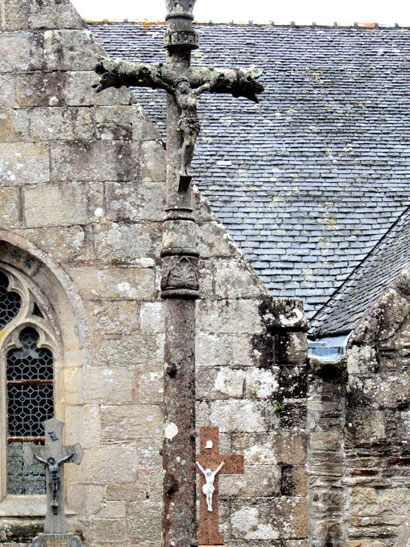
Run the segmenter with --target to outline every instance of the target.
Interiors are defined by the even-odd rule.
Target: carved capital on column
[[[171,255],[163,257],[163,264],[161,286],[162,293],[161,294],[162,298],[184,298],[197,299],[199,296],[199,284],[198,257],[192,256]]]
[[[164,38],[164,46],[169,49],[183,47],[189,50],[198,48],[199,46],[197,33],[192,29],[193,11],[195,0],[166,0],[167,10],[166,20],[168,24],[168,29]]]

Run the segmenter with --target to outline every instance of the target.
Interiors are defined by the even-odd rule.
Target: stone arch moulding
[[[56,417],[64,422],[64,402],[66,394],[65,377],[82,376],[82,369],[89,360],[88,332],[84,307],[80,297],[68,275],[47,256],[24,239],[14,235],[6,234],[0,229],[0,269],[9,279],[9,290],[21,295],[21,303],[19,311],[0,332],[0,349],[2,365],[0,371],[0,517],[41,516],[46,515],[45,496],[38,495],[16,496],[7,494],[6,422],[5,371],[4,361],[7,350],[21,346],[18,335],[27,327],[33,327],[39,335],[38,346],[51,350],[54,361],[54,409]],[[41,311],[41,315],[35,312],[34,302]],[[76,397],[81,399],[81,393],[77,393]]]

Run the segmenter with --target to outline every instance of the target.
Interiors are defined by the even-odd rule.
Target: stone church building
[[[196,185],[194,200],[200,257],[200,297],[196,305],[197,426],[218,426],[221,454],[243,454],[244,473],[220,478],[220,528],[228,547],[407,547],[410,543],[410,231],[408,182],[410,178],[410,30],[405,28],[229,25],[197,25],[201,47],[193,55],[193,62],[213,66],[261,66],[265,88],[259,104],[204,93],[200,102],[201,130],[193,166]],[[0,509],[0,545],[24,547],[42,530],[46,508],[44,466],[26,467],[22,459],[25,442],[43,442],[42,421],[53,416],[65,422],[65,444],[80,443],[85,453],[81,465],[65,465],[65,498],[69,528],[81,537],[85,547],[159,547],[161,543],[164,313],[160,295],[162,226],[165,198],[165,94],[159,91],[110,89],[96,95],[94,67],[99,55],[149,62],[163,62],[163,23],[84,23],[68,0],[2,0],[0,47]]]

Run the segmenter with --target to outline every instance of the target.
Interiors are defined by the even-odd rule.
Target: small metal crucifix
[[[64,463],[71,463],[80,464],[83,456],[83,450],[79,444],[64,447],[62,437],[63,423],[55,418],[51,418],[43,423],[45,431],[45,446],[40,446],[26,443],[24,447],[24,460],[27,466],[39,463],[45,464],[46,472],[47,498],[47,510],[44,531],[47,533],[62,533],[66,532],[66,522],[64,508]]]
[[[219,455],[219,427],[200,427],[200,453],[197,457],[197,463],[198,469],[201,473],[200,490],[200,519],[198,535],[198,539],[199,545],[215,546],[224,544],[224,537],[219,531],[219,507],[218,474],[244,474],[244,458],[240,455]]]

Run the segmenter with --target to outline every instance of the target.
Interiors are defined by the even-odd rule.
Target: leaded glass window
[[[44,432],[41,423],[54,416],[53,377],[53,353],[44,341],[49,335],[45,318],[31,290],[12,272],[0,271],[0,323],[2,346],[2,364],[4,372],[7,418],[6,417],[7,443],[7,493],[16,495],[45,494],[45,482],[44,465],[26,467],[23,460],[23,446],[25,442],[44,443]]]

